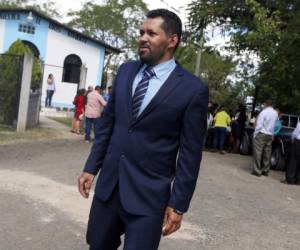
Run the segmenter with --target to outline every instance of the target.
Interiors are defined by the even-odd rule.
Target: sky
[[[148,6],[149,9],[162,8],[166,8],[178,14],[184,24],[187,24],[188,18],[188,13],[186,9],[188,6],[193,0],[143,0]],[[71,10],[79,10],[83,4],[87,0],[53,0],[58,8],[60,13],[64,16]],[[211,29],[206,33],[209,39],[204,46],[211,46],[220,48],[230,41],[230,37],[226,36],[225,37],[221,35],[219,30],[215,30],[213,33]],[[95,3],[102,4],[106,2],[106,0],[94,0]],[[70,18],[64,17],[63,19],[58,21],[68,22]],[[45,2],[48,0],[31,0],[34,2]]]
[[[188,5],[193,0],[182,0],[178,1],[170,0],[145,0],[143,1],[147,4],[149,9],[162,8],[166,8],[175,12],[179,15],[183,22],[184,24],[187,20],[187,14],[185,10]],[[66,13],[70,10],[76,10],[80,9],[85,0],[54,0],[54,1],[62,14]],[[105,3],[105,0],[94,0],[95,3]],[[45,2],[45,0],[37,0],[40,2]]]

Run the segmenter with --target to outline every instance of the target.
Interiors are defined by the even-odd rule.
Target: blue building
[[[71,28],[32,9],[0,9],[0,53],[5,53],[16,40],[21,39],[33,52],[35,56],[40,58],[44,62],[42,96],[42,105],[44,103],[46,92],[46,85],[48,74],[53,74],[55,79],[56,91],[53,97],[52,105],[59,107],[72,107],[72,102],[78,88],[85,88],[89,85],[95,86],[101,84],[104,65],[105,55],[109,53],[120,53],[120,50],[102,42],[85,35]]]

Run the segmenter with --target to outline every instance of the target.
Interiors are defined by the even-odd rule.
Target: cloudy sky
[[[194,0],[143,0],[148,6],[149,9],[162,8],[166,8],[174,12],[179,15],[183,23],[186,23],[188,18],[188,14],[186,10],[188,4]],[[54,0],[54,1],[62,14],[65,15],[68,11],[73,10],[79,10],[83,4],[87,0]],[[229,37],[223,37],[217,29],[213,33],[211,29],[207,31],[207,36],[210,38],[206,45],[219,47],[224,45],[225,43],[229,41]],[[95,3],[103,4],[107,0],[94,0]],[[48,0],[31,0],[34,2],[45,2]],[[68,18],[64,17],[62,21],[68,21]]]
[[[185,10],[188,5],[193,0],[182,0],[178,1],[170,0],[144,0],[144,1],[148,6],[149,9],[160,8],[167,8],[174,11],[175,12],[180,16],[183,22],[186,22],[187,18],[187,14]],[[61,11],[61,12],[66,13],[70,10],[76,10],[80,9],[80,8],[85,1],[86,0],[54,0]],[[93,1],[100,4],[106,1],[104,0],[97,0]],[[45,2],[45,0],[37,0],[40,2]]]

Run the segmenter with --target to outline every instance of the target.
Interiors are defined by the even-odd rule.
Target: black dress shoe
[[[269,173],[267,172],[263,172],[262,175],[267,176],[269,176]]]
[[[294,185],[296,184],[292,182],[288,182],[287,180],[281,180],[280,182],[284,184],[293,185]]]
[[[254,171],[252,171],[251,174],[258,177],[262,177],[260,176],[262,175]]]

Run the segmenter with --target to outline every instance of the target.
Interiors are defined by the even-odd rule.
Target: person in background
[[[88,144],[91,140],[90,136],[92,125],[94,130],[94,134],[95,134],[99,127],[100,117],[103,109],[106,105],[107,103],[106,102],[100,94],[100,86],[96,86],[94,91],[90,92],[87,96],[87,102],[85,108],[85,140]]]
[[[212,145],[210,145],[210,140],[212,136],[211,134],[213,123],[213,115],[211,113],[211,107],[212,109],[211,103],[208,104],[207,121],[207,132],[205,138],[204,136],[203,147],[207,146],[208,148]]]
[[[280,110],[277,108],[275,109],[278,115],[278,118],[275,123],[274,132],[274,136],[278,135],[282,127],[282,123],[280,119],[281,115],[280,114]]]
[[[220,150],[218,151],[222,154],[225,154],[224,148],[224,144],[227,134],[227,128],[229,127],[231,120],[230,116],[228,114],[225,110],[224,106],[220,106],[219,109],[219,110],[216,114],[213,120],[214,124],[214,136],[213,145],[214,151]]]
[[[255,129],[256,123],[257,118],[258,118],[259,113],[256,109],[253,113],[252,117],[250,118],[249,125],[253,128]]]
[[[287,166],[286,173],[286,180],[281,182],[288,184],[295,185],[300,185],[300,121],[298,121],[297,125],[292,134],[292,141],[290,151],[289,162]]]
[[[49,74],[48,78],[47,79],[46,97],[45,103],[45,107],[51,107],[52,105],[52,99],[53,95],[56,90],[55,82],[53,74]]]
[[[262,175],[268,176],[268,173],[270,169],[270,159],[271,155],[272,141],[274,134],[274,129],[276,121],[278,118],[278,113],[274,110],[272,101],[268,99],[265,103],[264,108],[258,116],[256,120],[256,124],[255,129],[253,136],[253,152],[254,162],[253,169],[251,174],[259,177]]]
[[[85,101],[85,89],[79,89],[77,92],[76,97],[75,95],[73,103],[75,106],[74,119],[73,119],[71,132],[78,134],[81,134],[81,121],[82,121],[84,117]]]
[[[246,124],[247,117],[246,114],[246,109],[245,105],[239,105],[239,107],[236,112],[233,120],[231,124],[231,130],[233,141],[233,153],[238,153],[241,141]]]
[[[112,86],[109,86],[107,90],[107,92],[103,93],[103,97],[106,102],[108,102],[110,96],[112,92]]]
[[[87,95],[94,90],[93,86],[89,85],[87,90],[86,95]]]
[[[87,98],[88,94],[92,92],[94,89],[94,87],[90,85],[89,84],[87,91],[85,93],[85,104],[87,104]]]

